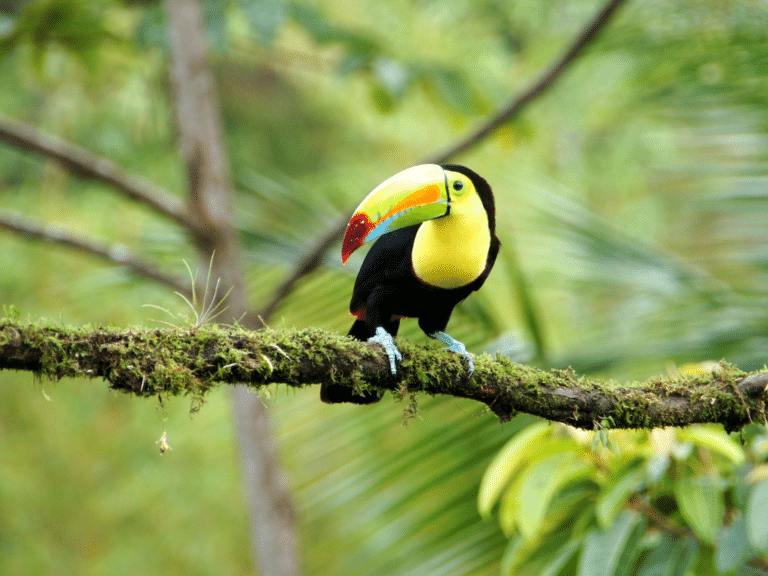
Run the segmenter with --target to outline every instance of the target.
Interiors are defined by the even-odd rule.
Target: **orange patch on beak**
[[[384,215],[376,224],[396,213],[403,212],[411,208],[428,204],[438,201],[440,198],[440,189],[438,185],[433,184],[417,190],[401,201]]]

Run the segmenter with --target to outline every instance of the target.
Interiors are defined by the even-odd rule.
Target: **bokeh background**
[[[768,5],[760,0],[630,1],[557,83],[514,120],[456,160],[480,172],[495,189],[502,254],[486,286],[456,310],[448,331],[475,352],[501,352],[516,361],[628,380],[666,372],[676,364],[725,358],[747,371],[764,366],[768,338]],[[218,86],[252,306],[264,305],[297,257],[384,178],[452,142],[540,75],[600,6],[587,0],[425,0],[381,2],[373,0],[203,1],[212,66]],[[40,381],[25,373],[0,373],[0,574],[245,574],[253,570],[229,391],[220,388],[191,416],[189,399],[141,400],[112,393],[99,381]],[[498,574],[508,541],[495,522],[481,519],[476,502],[481,475],[503,443],[534,419],[522,415],[504,426],[475,404],[448,398],[418,398],[419,416],[387,398],[376,407],[323,406],[314,388],[296,392],[276,385],[265,398],[297,508],[305,574]],[[0,111],[110,158],[122,167],[183,195],[186,175],[178,151],[170,101],[164,15],[156,2],[36,0],[0,3]],[[17,307],[23,316],[62,324],[159,327],[167,317],[146,303],[183,313],[186,305],[169,290],[93,256],[0,231],[0,304]],[[101,185],[79,179],[54,162],[0,144],[0,207],[130,248],[180,277],[186,273],[183,260],[204,271],[189,238],[173,224]],[[348,301],[361,254],[343,267],[335,247],[318,271],[303,279],[268,322],[273,327],[320,327],[343,333],[349,328]],[[403,323],[401,337],[427,343],[415,323]],[[164,429],[172,450],[161,456],[156,443]]]

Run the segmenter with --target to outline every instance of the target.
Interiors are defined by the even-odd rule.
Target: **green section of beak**
[[[359,205],[347,228],[342,248],[342,258],[345,263],[350,254],[364,243],[372,241],[388,232],[447,215],[450,211],[450,197],[448,193],[446,176],[442,167],[432,164],[409,168],[393,176],[374,189]]]

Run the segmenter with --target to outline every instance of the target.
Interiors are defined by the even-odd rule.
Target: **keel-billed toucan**
[[[444,333],[454,306],[482,286],[494,265],[501,244],[495,234],[495,210],[493,194],[487,182],[473,171],[463,166],[426,164],[409,168],[393,176],[374,189],[357,208],[348,225],[342,247],[342,259],[344,264],[354,251],[366,242],[377,240],[366,256],[356,279],[350,305],[350,313],[357,318],[348,334],[360,340],[378,342],[387,352],[392,373],[396,374],[396,359],[403,359],[393,341],[402,317],[417,318],[420,326],[427,335],[448,344],[447,349],[461,354],[466,360],[470,377],[475,368],[472,357],[462,344]],[[358,394],[346,386],[323,384],[320,398],[327,403],[348,402],[366,404],[378,401],[382,394],[376,391]]]

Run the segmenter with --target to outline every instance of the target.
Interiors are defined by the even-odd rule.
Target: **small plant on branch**
[[[195,330],[212,321],[226,311],[228,307],[222,307],[232,289],[231,287],[224,296],[218,299],[218,295],[221,279],[217,278],[213,293],[209,300],[212,267],[215,251],[211,256],[209,263],[204,292],[201,304],[198,300],[196,285],[197,285],[197,269],[194,274],[186,260],[182,260],[186,266],[190,279],[192,296],[191,300],[177,290],[173,293],[183,299],[194,315],[194,320],[188,319],[180,314],[176,314],[163,307],[152,304],[146,304],[142,306],[159,309],[167,314],[176,321],[187,324],[191,329]],[[170,321],[152,320],[180,330],[184,329]]]

